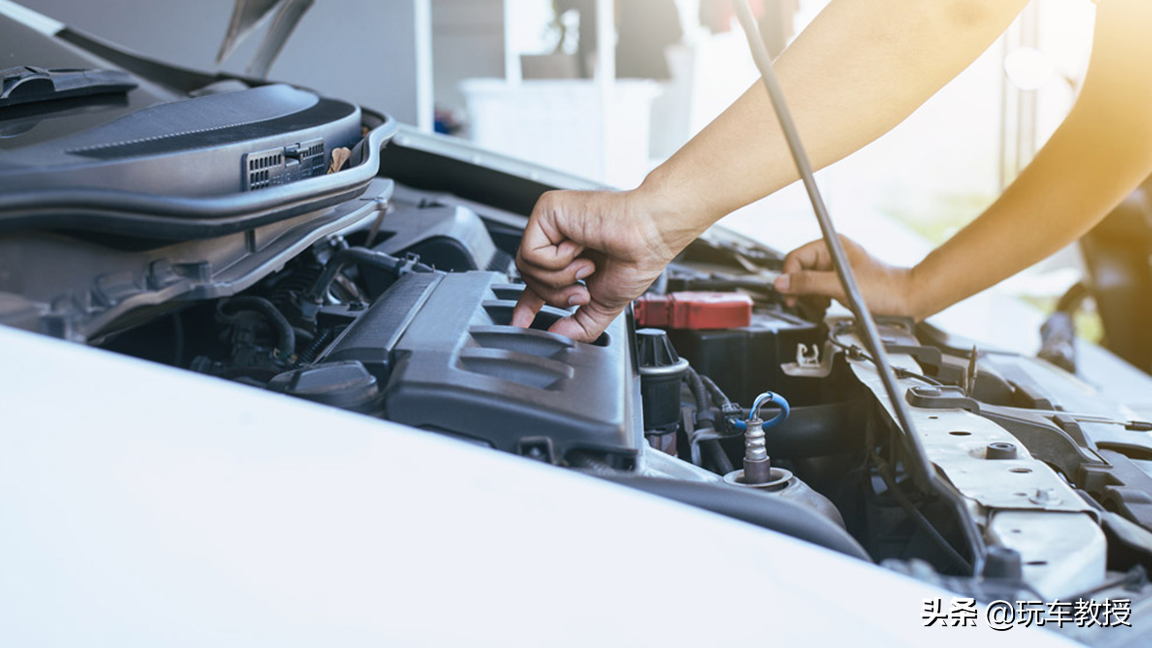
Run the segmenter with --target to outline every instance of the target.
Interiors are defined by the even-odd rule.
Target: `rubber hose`
[[[730,406],[732,402],[729,397],[725,394],[711,378],[705,375],[700,375],[700,378],[709,392],[710,392],[716,405],[723,407]]]
[[[222,309],[243,310],[252,310],[260,313],[266,317],[277,331],[279,339],[278,347],[282,357],[290,358],[295,354],[296,340],[296,334],[291,324],[278,308],[268,300],[260,297],[242,296],[228,299],[221,305]]]
[[[714,439],[710,439],[702,442],[702,447],[707,457],[718,470],[719,474],[727,475],[735,470],[734,466],[718,440]]]
[[[698,428],[714,428],[714,417],[712,413],[711,403],[703,381],[698,373],[693,368],[689,367],[685,375],[687,379],[695,401],[696,408],[695,421]]]
[[[714,430],[716,425],[708,392],[700,374],[689,366],[685,375],[693,395],[696,406],[695,424],[697,430]],[[701,448],[717,469],[719,474],[727,474],[735,468],[717,439],[711,439],[701,442]]]
[[[335,253],[327,262],[322,273],[317,279],[307,294],[307,298],[313,302],[320,303],[338,274],[342,270],[349,264],[355,264],[379,269],[396,276],[400,274],[405,265],[405,261],[387,254],[363,248],[354,247],[341,250]],[[433,268],[421,263],[416,263],[411,266],[411,272],[432,272]]]

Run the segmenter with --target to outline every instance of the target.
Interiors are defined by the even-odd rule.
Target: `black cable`
[[[694,429],[690,443],[698,443],[717,473],[722,474],[728,474],[735,469],[733,465],[717,439],[711,438],[715,433],[715,418],[711,407],[708,390],[702,377],[695,369],[689,367],[685,374],[685,379],[688,383],[696,403],[695,424]]]
[[[727,475],[735,470],[734,466],[717,439],[701,441],[702,448],[712,466],[717,474],[723,475]]]
[[[951,504],[959,518],[963,529],[972,549],[974,575],[982,571],[985,551],[983,539],[965,504],[963,497],[950,486],[940,483],[922,441],[916,431],[886,353],[877,327],[862,296],[844,249],[815,181],[813,170],[775,74],[771,58],[760,34],[757,24],[747,0],[734,0],[735,9],[800,176],[809,197],[847,301],[855,317],[861,338],[871,354],[898,424],[913,456],[909,464],[912,478],[925,490],[935,490]]]
[[[266,299],[260,297],[242,296],[225,299],[218,305],[218,310],[222,315],[226,309],[247,310],[253,310],[265,316],[279,335],[278,348],[282,358],[291,358],[295,353],[296,338],[294,329],[287,319],[276,306]]]
[[[332,255],[326,264],[323,271],[306,294],[306,298],[315,303],[322,303],[324,296],[337,276],[346,266],[353,264],[375,268],[396,276],[412,272],[434,272],[432,267],[410,259],[400,259],[387,254],[363,248],[354,247],[341,250]]]
[[[873,451],[870,456],[877,467],[878,471],[888,490],[905,512],[953,562],[967,572],[971,572],[971,563],[963,557],[915,506],[904,492],[899,488],[890,464]]]
[[[828,339],[831,344],[848,353],[850,358],[861,358],[875,365],[875,360],[869,355],[857,346],[845,344],[835,339],[834,334],[830,332]],[[938,387],[943,386],[943,382],[898,366],[893,368],[899,378],[910,378],[919,380],[929,385]]]
[[[710,377],[701,374],[699,377],[713,398],[713,402],[720,407],[732,406],[732,402],[729,398]]]
[[[1137,591],[1148,583],[1148,575],[1143,566],[1138,564],[1122,574],[1113,578],[1108,579],[1097,585],[1082,591],[1072,596],[1064,597],[1069,601],[1080,600],[1102,591],[1118,587],[1122,587],[1130,591]]]
[[[699,374],[694,368],[688,367],[685,376],[693,395],[696,407],[695,420],[697,427],[704,428],[714,428],[714,417],[711,406],[709,396],[704,383]]]

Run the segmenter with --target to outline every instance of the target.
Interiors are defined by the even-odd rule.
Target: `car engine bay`
[[[782,258],[723,232],[711,232],[686,250],[646,300],[644,317],[652,319],[654,297],[671,297],[726,308],[734,301],[750,311],[747,325],[727,328],[641,328],[633,317],[619,319],[595,344],[578,343],[545,330],[566,312],[547,306],[528,330],[510,326],[511,311],[520,290],[511,261],[516,238],[507,213],[454,197],[377,178],[368,189],[382,192],[319,218],[308,216],[254,231],[268,255],[299,249],[275,259],[239,254],[232,264],[256,269],[242,278],[195,256],[208,248],[225,259],[226,240],[243,249],[249,234],[142,249],[116,249],[61,233],[16,231],[0,238],[0,260],[24,255],[24,278],[49,276],[39,269],[66,254],[138,269],[36,285],[25,278],[20,299],[6,298],[5,321],[86,342],[104,349],[387,420],[610,479],[787,533],[984,597],[1028,590],[1062,597],[1104,586],[1144,588],[1142,572],[1149,550],[1152,450],[1145,423],[1128,420],[1063,372],[1034,359],[958,346],[937,331],[902,320],[881,321],[882,330],[933,465],[962,496],[986,543],[983,570],[973,579],[973,560],[956,513],[939,495],[921,490],[905,468],[913,460],[895,427],[878,380],[848,317],[813,318],[783,306],[767,287]],[[788,418],[764,431],[762,442],[774,473],[766,484],[743,484],[738,474],[749,443],[741,426],[759,392],[769,390],[788,399]],[[83,278],[92,281],[82,295],[58,290]],[[104,316],[133,299],[151,303]],[[146,299],[177,288],[177,297]]]
[[[331,135],[310,121],[271,144],[238,127],[239,142],[216,139],[214,155],[246,155],[225,174],[213,161],[214,195],[89,204],[87,195],[62,194],[57,203],[37,203],[36,191],[57,191],[61,172],[1,169],[0,264],[0,323],[491,448],[683,502],[894,569],[978,600],[1107,596],[1132,599],[1133,618],[1152,618],[1152,427],[1065,372],[1040,360],[974,345],[910,320],[879,319],[878,326],[915,425],[916,444],[899,427],[880,377],[851,317],[786,307],[770,287],[783,255],[717,226],[689,246],[642,299],[591,345],[547,331],[567,310],[546,306],[529,329],[511,326],[512,309],[522,288],[513,260],[529,210],[542,192],[558,186],[459,144],[402,129],[384,115],[356,108],[360,129],[348,127],[350,108],[282,86],[245,87],[239,83],[187,99],[221,104],[247,93],[276,96],[291,105],[266,116],[287,124],[285,112],[329,109],[339,128]],[[109,144],[90,134],[85,182],[101,187],[125,160],[203,148],[201,140]],[[199,168],[166,158],[166,166],[149,168],[169,183]],[[338,146],[352,151],[348,167],[325,173]],[[1092,629],[1067,628],[1087,642]],[[239,201],[223,209],[222,192]]]

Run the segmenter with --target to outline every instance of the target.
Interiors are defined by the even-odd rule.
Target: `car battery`
[[[669,337],[680,356],[689,360],[692,367],[702,374],[711,377],[729,397],[745,406],[749,406],[757,394],[770,390],[786,394],[792,404],[801,405],[818,400],[817,381],[787,376],[780,365],[796,362],[798,345],[822,346],[823,330],[820,326],[781,311],[755,312],[749,325],[723,329],[669,329]]]

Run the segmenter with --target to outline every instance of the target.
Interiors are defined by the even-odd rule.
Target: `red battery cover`
[[[667,325],[668,319],[668,295],[644,294],[633,302],[634,316],[638,327],[663,327]]]
[[[726,292],[685,292],[672,293],[664,296],[656,295],[645,295],[634,301],[634,311],[638,326],[664,327],[674,329],[718,329],[743,327],[751,324],[752,299],[745,294]]]

